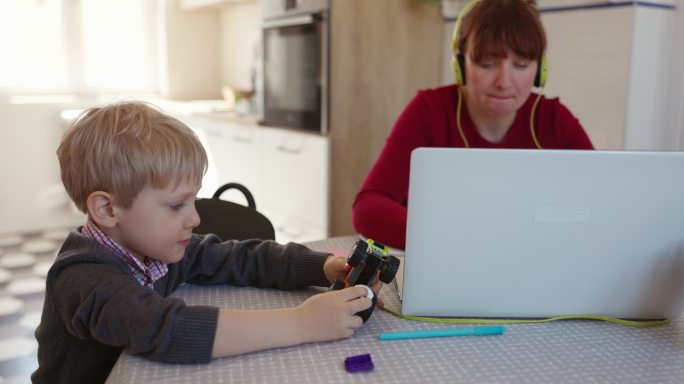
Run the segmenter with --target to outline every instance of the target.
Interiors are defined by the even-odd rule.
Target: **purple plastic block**
[[[368,371],[373,370],[374,367],[371,358],[370,354],[364,354],[362,355],[353,356],[345,359],[345,369],[350,373],[362,371]]]

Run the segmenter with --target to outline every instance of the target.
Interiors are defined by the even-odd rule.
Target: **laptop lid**
[[[547,317],[565,315],[593,314],[624,318],[674,318],[680,316],[684,303],[684,152],[579,151],[422,148],[413,151],[411,161],[407,230],[402,293],[402,313],[409,315],[473,317]]]

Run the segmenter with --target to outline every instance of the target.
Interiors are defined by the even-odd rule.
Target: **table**
[[[684,383],[684,316],[665,326],[653,328],[638,328],[597,321],[576,320],[537,324],[507,325],[507,332],[501,336],[437,338],[393,341],[378,341],[379,332],[454,327],[465,327],[460,325],[419,323],[398,318],[376,308],[369,321],[350,338],[342,341],[317,343],[257,352],[240,356],[215,359],[209,365],[176,365],[153,362],[123,353],[106,383],[336,383],[343,382],[366,383],[456,383]],[[294,291],[220,286],[203,287],[186,285],[173,294],[191,304],[212,305],[242,310],[277,308],[296,306],[318,291],[314,288]],[[340,255],[352,246],[357,237],[349,236],[308,243],[312,249],[332,251]],[[344,368],[345,357],[371,353],[375,369],[369,372],[347,373]],[[396,290],[392,285],[386,285],[380,294],[389,308],[400,309],[400,303]]]

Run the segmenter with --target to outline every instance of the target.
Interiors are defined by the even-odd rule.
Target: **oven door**
[[[263,114],[261,123],[265,125],[281,126],[301,129],[323,134],[327,133],[327,126],[328,28],[327,13],[285,18],[273,21],[263,22]]]

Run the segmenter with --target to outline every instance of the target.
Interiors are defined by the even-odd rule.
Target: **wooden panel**
[[[438,86],[441,79],[442,20],[439,6],[416,0],[331,0],[331,17],[330,134],[332,145],[331,236],[353,234],[351,222],[351,205],[357,191],[384,144],[385,139],[401,111],[418,90]]]

